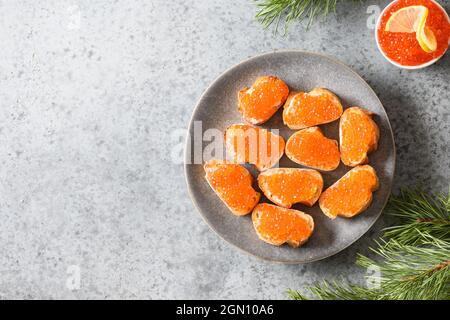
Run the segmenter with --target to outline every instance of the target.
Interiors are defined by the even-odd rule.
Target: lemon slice
[[[428,8],[422,5],[417,5],[415,6],[410,6],[400,9],[392,14],[386,24],[385,31],[392,32],[416,33],[416,39],[423,50],[428,53],[436,51],[437,47],[437,43],[435,35],[430,29],[426,27],[426,22],[429,12]]]
[[[411,6],[405,7],[393,13],[387,22],[385,29],[385,31],[394,32],[401,32],[412,33],[417,31],[422,23],[425,24],[427,17],[429,12],[427,7],[420,5],[415,6]]]
[[[436,38],[434,34],[428,27],[423,27],[425,28],[419,28],[419,29],[416,34],[416,38],[419,43],[419,44],[424,51],[428,53],[431,53],[437,50],[437,42]]]

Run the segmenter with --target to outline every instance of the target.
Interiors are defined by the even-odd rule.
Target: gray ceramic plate
[[[194,111],[189,127],[189,134],[192,139],[187,140],[185,154],[185,170],[188,188],[194,204],[210,227],[225,240],[246,252],[267,260],[288,263],[306,263],[326,258],[335,254],[347,247],[365,234],[379,217],[388,199],[394,174],[395,162],[395,147],[391,127],[386,113],[380,101],[374,92],[362,78],[348,67],[334,59],[320,54],[298,51],[280,51],[265,54],[249,59],[233,67],[225,72],[214,81],[201,97]],[[294,208],[305,212],[313,216],[315,223],[315,231],[307,243],[299,248],[292,248],[286,245],[276,247],[259,240],[253,228],[250,215],[239,217],[234,216],[214,193],[205,180],[202,164],[194,164],[194,135],[200,136],[194,132],[194,121],[201,121],[202,126],[201,133],[213,127],[222,131],[230,124],[244,122],[237,110],[237,93],[243,86],[250,86],[257,77],[264,75],[276,75],[285,81],[292,90],[308,91],[318,86],[325,87],[337,94],[342,100],[344,107],[359,106],[366,108],[376,113],[375,119],[380,129],[379,149],[369,156],[370,163],[377,171],[380,181],[380,189],[374,193],[373,203],[367,210],[353,219],[338,218],[332,221],[323,214],[317,204],[311,208],[296,204]],[[281,109],[266,123],[262,127],[272,129],[279,129],[282,136],[286,139],[294,132],[282,124]],[[336,171],[322,173],[327,188],[350,169],[341,163]],[[338,140],[338,122],[320,126],[327,136]],[[280,161],[280,167],[301,167],[284,156]],[[214,157],[223,159],[223,154],[205,155],[204,160]],[[246,165],[256,179],[257,171],[252,165]],[[203,141],[203,147],[210,145],[211,141]],[[269,200],[262,198],[263,203]]]

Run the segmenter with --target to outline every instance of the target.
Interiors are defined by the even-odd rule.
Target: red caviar
[[[444,54],[448,48],[450,36],[450,23],[446,14],[437,4],[430,0],[399,0],[393,4],[384,14],[381,19],[378,31],[377,29],[379,45],[388,58],[404,66],[415,66],[423,64],[432,60],[438,58]],[[432,30],[436,37],[437,43],[437,51],[430,53],[425,52],[420,46],[416,38],[416,33],[390,32],[384,31],[387,22],[393,13],[404,7],[412,6],[415,5],[423,5],[429,9],[429,14],[425,25]]]

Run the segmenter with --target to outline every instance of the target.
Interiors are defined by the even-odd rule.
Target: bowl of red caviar
[[[384,57],[392,64],[400,68],[407,69],[420,69],[431,65],[440,59],[448,49],[450,41],[450,19],[444,8],[440,4],[433,0],[397,0],[390,3],[381,13],[377,23],[375,35],[378,48]]]

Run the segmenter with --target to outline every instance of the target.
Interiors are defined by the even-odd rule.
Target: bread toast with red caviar
[[[289,96],[284,106],[283,115],[283,121],[290,129],[294,129],[296,130],[336,121],[340,117],[343,111],[342,105],[339,99],[335,94],[328,90],[323,88],[316,88],[308,93],[302,92],[292,92]]]
[[[242,124],[234,124],[225,129],[224,137],[226,148],[229,153],[235,162],[242,163],[246,162],[255,165],[258,170],[262,171],[272,167],[277,163],[284,153],[285,142],[282,137],[272,133],[266,129],[254,127],[250,125]]]
[[[356,216],[368,208],[372,202],[373,192],[377,190],[379,186],[379,181],[375,171],[370,165],[362,165],[352,169],[330,187],[323,192],[319,199],[319,205],[323,213],[332,219],[336,218],[338,216],[349,218]]]
[[[331,171],[336,169],[340,163],[340,154],[337,141],[326,137],[322,132],[319,127],[312,127],[300,130],[293,134],[287,141],[285,151],[287,157],[294,162],[305,166],[324,171]]]
[[[290,168],[273,168],[261,173],[258,177],[258,184],[261,190],[268,199],[278,205],[289,209],[294,203],[301,203],[311,207],[318,199],[323,189],[323,179],[321,175],[318,171],[310,169]]]
[[[377,149],[379,137],[379,129],[372,117],[374,114],[367,110],[357,107],[352,107],[345,110],[340,120],[339,130],[340,140],[340,149],[342,162],[348,166],[355,166],[368,163],[368,154]]]
[[[256,206],[252,213],[252,219],[255,230],[260,239],[270,244],[278,246],[286,243],[293,247],[298,247],[307,241],[312,234],[314,229],[314,222],[311,216],[301,211],[297,210],[284,208],[265,203],[261,203]]]
[[[253,124],[261,124],[269,120],[285,102],[289,93],[289,88],[282,80],[274,76],[263,76],[256,79],[251,88],[244,88],[238,92],[238,110],[246,121]]]
[[[211,160],[204,163],[205,177],[210,186],[231,211],[236,215],[245,215],[251,212],[259,201],[261,194],[253,189],[252,184],[253,178],[246,168],[240,165],[226,162],[221,160]]]

